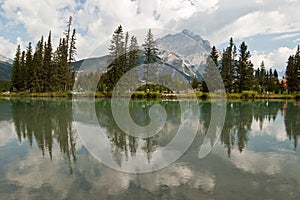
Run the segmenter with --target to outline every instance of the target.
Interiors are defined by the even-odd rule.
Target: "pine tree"
[[[21,52],[20,45],[18,45],[14,59],[12,69],[12,75],[11,77],[13,90],[17,90],[17,92],[20,88],[20,77],[19,77],[21,73],[20,71],[21,69],[20,65],[21,57]]]
[[[144,42],[146,42],[142,45],[144,48],[144,52],[145,58],[144,63],[147,64],[153,63],[157,62],[158,58],[157,54],[157,50],[158,50],[154,41],[154,37],[151,31],[151,29],[149,29]]]
[[[109,64],[107,73],[104,78],[105,79],[104,81],[109,91],[112,91],[114,87],[117,82],[122,76],[124,72],[124,61],[122,57],[123,55],[124,57],[124,44],[123,37],[124,39],[123,33],[123,29],[121,25],[116,28],[116,29],[113,34],[113,35],[109,49],[110,53],[109,58]]]
[[[69,64],[71,64],[71,62],[75,61],[76,49],[76,29],[73,29],[72,38],[71,36],[69,51]]]
[[[144,64],[146,64],[145,77],[146,84],[145,89],[146,92],[149,88],[148,81],[149,83],[149,77],[155,75],[156,69],[153,68],[156,67],[155,64],[158,60],[157,52],[158,50],[155,43],[153,33],[152,35],[151,29],[149,29],[145,38],[144,44],[142,45],[144,48],[144,56],[145,56],[144,60]],[[152,67],[151,68],[151,69],[148,68]]]
[[[32,56],[32,46],[30,41],[27,48],[26,55],[25,68],[26,70],[24,71],[25,85],[25,90],[31,92],[31,88],[33,80],[34,70],[32,62],[33,57]]]
[[[236,58],[236,47],[233,41],[233,38],[230,38],[229,46],[223,52],[221,63],[222,63],[220,72],[224,83],[225,88],[227,92],[232,92],[232,91],[234,88],[235,67],[236,63],[235,56]]]
[[[210,54],[210,57],[214,63],[217,68],[218,66],[218,60],[219,56],[215,46],[213,46]]]
[[[60,44],[57,51],[57,74],[59,82],[58,89],[58,90],[62,91],[66,91],[69,89],[68,87],[70,83],[71,79],[71,72],[70,65],[68,61],[68,47],[66,38],[63,38],[60,42]]]
[[[297,90],[297,72],[296,74],[297,70],[295,64],[295,58],[293,55],[289,57],[287,64],[286,72],[287,82],[289,92],[293,92],[292,93]]]
[[[219,89],[221,89],[221,87],[223,84],[224,83],[220,82],[218,77],[219,71],[217,65],[218,67],[218,54],[215,47],[213,47],[209,56],[207,59],[207,65],[205,69],[204,75],[205,83],[203,86],[204,86],[204,90],[208,89],[211,92],[213,92]]]
[[[67,24],[67,30],[65,30],[65,40],[66,48],[69,49],[70,34],[71,30],[72,22],[72,16],[70,16],[68,21]],[[69,64],[71,62],[70,57],[69,59],[67,55],[68,60]]]
[[[76,29],[73,29],[72,34],[73,35],[69,35],[71,34],[72,21],[72,17],[70,15],[68,23],[67,24],[67,28],[64,33],[65,37],[60,39],[58,48],[56,50],[54,54],[53,61],[52,74],[51,72],[52,78],[52,90],[65,91],[72,89],[72,87],[74,83],[74,73],[72,72],[72,68],[71,64],[74,60],[75,62],[76,48]]]
[[[132,36],[130,41],[129,52],[129,65],[130,69],[132,69],[136,67],[137,65],[138,49],[138,45],[137,38],[134,36]]]
[[[249,51],[247,50],[247,46],[244,41],[240,46],[239,53],[239,60],[236,66],[236,70],[237,74],[236,79],[236,83],[238,87],[238,92],[240,92],[240,93],[244,90],[251,90],[253,86],[254,82],[254,77],[253,73],[254,73],[253,69],[253,65],[249,59],[250,59],[251,55]]]
[[[138,52],[138,45],[137,38],[134,36],[132,36],[130,42],[129,50],[128,54],[129,60],[128,62],[130,70],[135,70],[131,72],[130,82],[131,87],[135,86],[133,84],[137,82],[138,80],[138,71],[134,68],[136,67],[138,63],[137,64]],[[131,90],[133,89],[132,87]]]
[[[128,32],[126,32],[125,37],[123,53],[123,57],[122,55],[123,59],[124,65],[124,73],[125,73],[130,69],[129,64],[128,52],[129,46],[128,48],[129,40],[129,36]]]
[[[43,45],[43,36],[40,41],[38,41],[33,57],[33,65],[34,71],[32,85],[32,91],[37,92],[41,92],[42,90],[42,77],[43,59],[43,50],[44,52]]]
[[[26,80],[27,82],[26,78],[27,80],[26,76],[23,75],[28,73],[27,72],[27,71],[25,63],[25,51],[22,51],[20,62],[20,66],[19,75],[18,75],[20,83],[19,87],[19,91],[25,91],[26,89]]]
[[[260,67],[261,72],[260,70],[260,72],[259,83],[263,89],[264,89],[266,81],[266,72],[265,68],[264,61],[262,61]]]
[[[51,32],[50,30],[48,37],[47,43],[45,43],[44,58],[43,62],[43,66],[42,75],[43,73],[42,80],[42,91],[45,92],[49,91],[51,90],[52,66],[52,47],[51,36]]]

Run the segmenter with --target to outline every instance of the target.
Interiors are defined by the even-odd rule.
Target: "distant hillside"
[[[12,68],[12,64],[11,64],[7,62],[0,61],[0,80],[10,80],[11,76]]]

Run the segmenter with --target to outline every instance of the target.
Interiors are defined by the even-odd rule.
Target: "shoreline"
[[[0,93],[0,97],[21,98],[70,98],[74,97],[81,98],[89,98],[93,96],[93,94],[95,98],[111,98],[112,94],[110,93],[91,92],[83,93],[74,93],[70,92],[58,92],[36,93]],[[157,92],[149,92],[147,93],[138,91],[129,96],[119,96],[119,98],[126,98],[130,97],[133,99],[189,99],[195,96],[200,100],[224,98],[220,93],[208,93],[198,92],[187,94],[165,94]],[[254,92],[243,92],[241,93],[226,93],[226,99],[233,100],[258,100],[275,99],[282,100],[291,99],[300,100],[300,94],[278,94],[260,95]]]

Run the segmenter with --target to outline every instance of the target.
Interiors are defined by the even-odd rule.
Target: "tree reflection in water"
[[[290,140],[293,140],[295,149],[297,147],[299,131],[300,130],[299,121],[299,116],[300,107],[296,108],[292,103],[288,103],[288,109],[282,109],[282,102],[277,101],[271,102],[265,101],[249,102],[240,101],[236,102],[228,102],[227,107],[226,118],[222,132],[220,138],[222,144],[226,147],[229,158],[232,149],[237,148],[241,152],[243,151],[249,139],[249,135],[248,134],[252,131],[251,128],[253,121],[259,122],[260,131],[263,127],[264,121],[275,121],[279,111],[280,112],[285,114],[285,121],[286,132]],[[209,124],[204,122],[204,125]],[[204,112],[209,112],[208,110]]]
[[[290,140],[292,140],[294,144],[294,148],[296,149],[298,145],[298,141],[300,133],[300,104],[298,103],[291,103],[285,108],[283,108],[284,119],[286,130],[286,132]]]
[[[12,100],[12,116],[14,121],[15,127],[19,142],[21,143],[23,139],[28,139],[30,146],[32,146],[34,138],[37,144],[42,153],[44,157],[47,150],[49,154],[51,160],[52,158],[52,151],[54,139],[56,140],[59,145],[61,151],[66,157],[69,162],[70,173],[72,173],[72,161],[76,161],[76,155],[75,151],[76,141],[76,135],[72,127],[72,102],[68,100],[64,101],[42,100]]]
[[[19,100],[10,100],[12,107],[12,115],[19,142],[22,142],[23,139],[27,139],[32,147],[34,140],[44,156],[47,152],[52,160],[52,149],[54,144],[54,140],[57,141],[61,151],[69,162],[69,169],[72,174],[72,162],[76,161],[76,148],[75,150],[77,135],[72,126],[72,102],[68,100]],[[140,139],[127,134],[120,130],[113,118],[109,99],[97,100],[95,104],[96,112],[100,126],[106,129],[107,136],[111,142],[111,152],[116,162],[121,166],[123,158],[127,160],[129,156],[134,157],[138,151],[144,152],[150,162],[152,153],[158,149],[168,144],[173,138],[177,132],[180,122],[180,106],[178,102],[163,102],[140,100],[135,100],[130,102],[130,112],[133,119],[138,125],[145,126],[150,122],[148,111],[152,104],[159,103],[165,108],[168,115],[167,122],[163,129],[155,136],[145,139]],[[291,102],[285,103],[278,101],[257,101],[249,102],[239,101],[235,102],[227,102],[227,108],[226,119],[221,133],[220,140],[225,147],[230,158],[231,151],[236,148],[242,153],[249,139],[249,135],[253,121],[259,122],[259,126],[262,131],[264,121],[275,121],[279,111],[284,117],[284,122],[287,136],[293,143],[295,149],[297,148],[300,131],[300,107],[296,104]],[[211,102],[200,102],[200,122],[202,129],[199,129],[199,135],[204,134],[210,125],[211,109]],[[210,135],[210,140],[214,142],[216,135]],[[86,110],[83,112],[90,112]]]
[[[180,120],[180,107],[178,103],[172,103],[152,101],[142,100],[135,100],[130,102],[130,113],[132,118],[138,125],[143,126],[147,125],[150,121],[148,113],[151,106],[155,103],[159,103],[165,108],[168,115],[167,122],[164,128],[157,134],[151,137],[143,139],[138,138],[127,134],[122,131],[117,125],[112,116],[110,100],[101,100],[96,102],[96,113],[101,127],[105,127],[107,136],[112,143],[112,152],[114,156],[116,162],[121,166],[123,157],[124,154],[126,160],[128,159],[128,155],[135,156],[138,150],[143,151],[146,155],[149,163],[151,159],[151,154],[159,148],[166,145],[173,138],[175,133],[174,129],[179,126]]]

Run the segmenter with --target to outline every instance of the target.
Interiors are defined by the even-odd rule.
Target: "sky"
[[[221,51],[228,45],[229,38],[232,36],[237,46],[244,40],[252,54],[251,60],[256,68],[264,61],[266,68],[278,69],[279,74],[284,75],[287,60],[290,55],[295,53],[297,45],[300,41],[300,20],[298,16],[300,9],[300,0],[250,0],[246,1],[236,0],[119,0],[6,0],[0,0],[0,55],[13,59],[18,43],[24,50],[30,41],[35,45],[43,34],[46,38],[50,29],[52,33],[53,44],[57,44],[65,29],[69,16],[73,16],[73,26],[77,31],[77,60],[88,57],[95,48],[109,40],[115,28],[121,24],[125,31],[144,30],[151,28],[169,30],[174,33],[187,29],[207,40]]]

